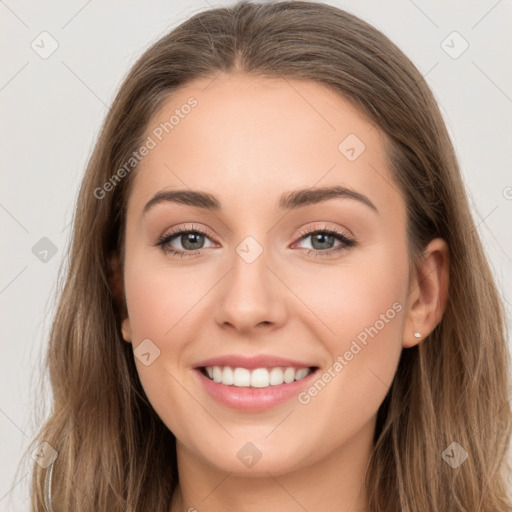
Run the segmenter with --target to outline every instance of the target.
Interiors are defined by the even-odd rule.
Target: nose
[[[218,325],[225,329],[231,329],[245,336],[249,336],[264,327],[268,330],[277,329],[285,323],[287,315],[287,298],[290,294],[274,268],[270,267],[264,250],[255,260],[245,259],[237,253],[234,255],[232,267],[223,280],[222,286],[217,290],[218,296],[215,318]]]

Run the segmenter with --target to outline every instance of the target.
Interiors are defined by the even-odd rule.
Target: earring
[[[413,332],[414,337],[419,338],[423,337],[421,335],[421,333],[417,332]]]

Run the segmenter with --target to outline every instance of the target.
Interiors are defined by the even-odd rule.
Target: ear
[[[121,328],[123,339],[128,342],[131,342],[131,329],[129,320],[126,309],[124,291],[122,271],[118,256],[117,255],[113,255],[109,258],[108,265],[109,274],[108,277],[109,284],[115,296],[117,303],[117,305],[123,319],[121,323]]]
[[[122,322],[121,327],[123,338],[126,342],[130,343],[132,340],[131,329],[130,322],[128,317],[126,317]]]
[[[436,238],[429,243],[424,252],[422,260],[418,269],[410,284],[408,305],[405,318],[402,344],[405,349],[416,345],[428,336],[440,322],[444,313],[448,299],[449,279],[449,249],[446,241],[440,238]],[[414,335],[419,332],[420,336]]]

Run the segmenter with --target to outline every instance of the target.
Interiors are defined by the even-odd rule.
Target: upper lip
[[[246,356],[234,354],[229,355],[225,355],[203,360],[194,365],[194,368],[220,366],[228,366],[234,368],[238,367],[250,369],[261,368],[283,367],[306,368],[315,366],[313,364],[276,356],[264,354],[255,356]]]

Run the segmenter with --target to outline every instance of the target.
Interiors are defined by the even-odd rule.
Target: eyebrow
[[[352,199],[361,202],[379,214],[377,207],[372,203],[368,197],[356,191],[340,186],[304,189],[282,193],[278,202],[278,207],[283,210],[291,210],[320,203],[329,200],[337,198],[344,199]],[[163,190],[156,193],[146,204],[143,210],[143,215],[156,205],[161,203],[168,202],[182,204],[215,212],[221,211],[222,207],[220,201],[212,194],[206,192],[191,190]]]

